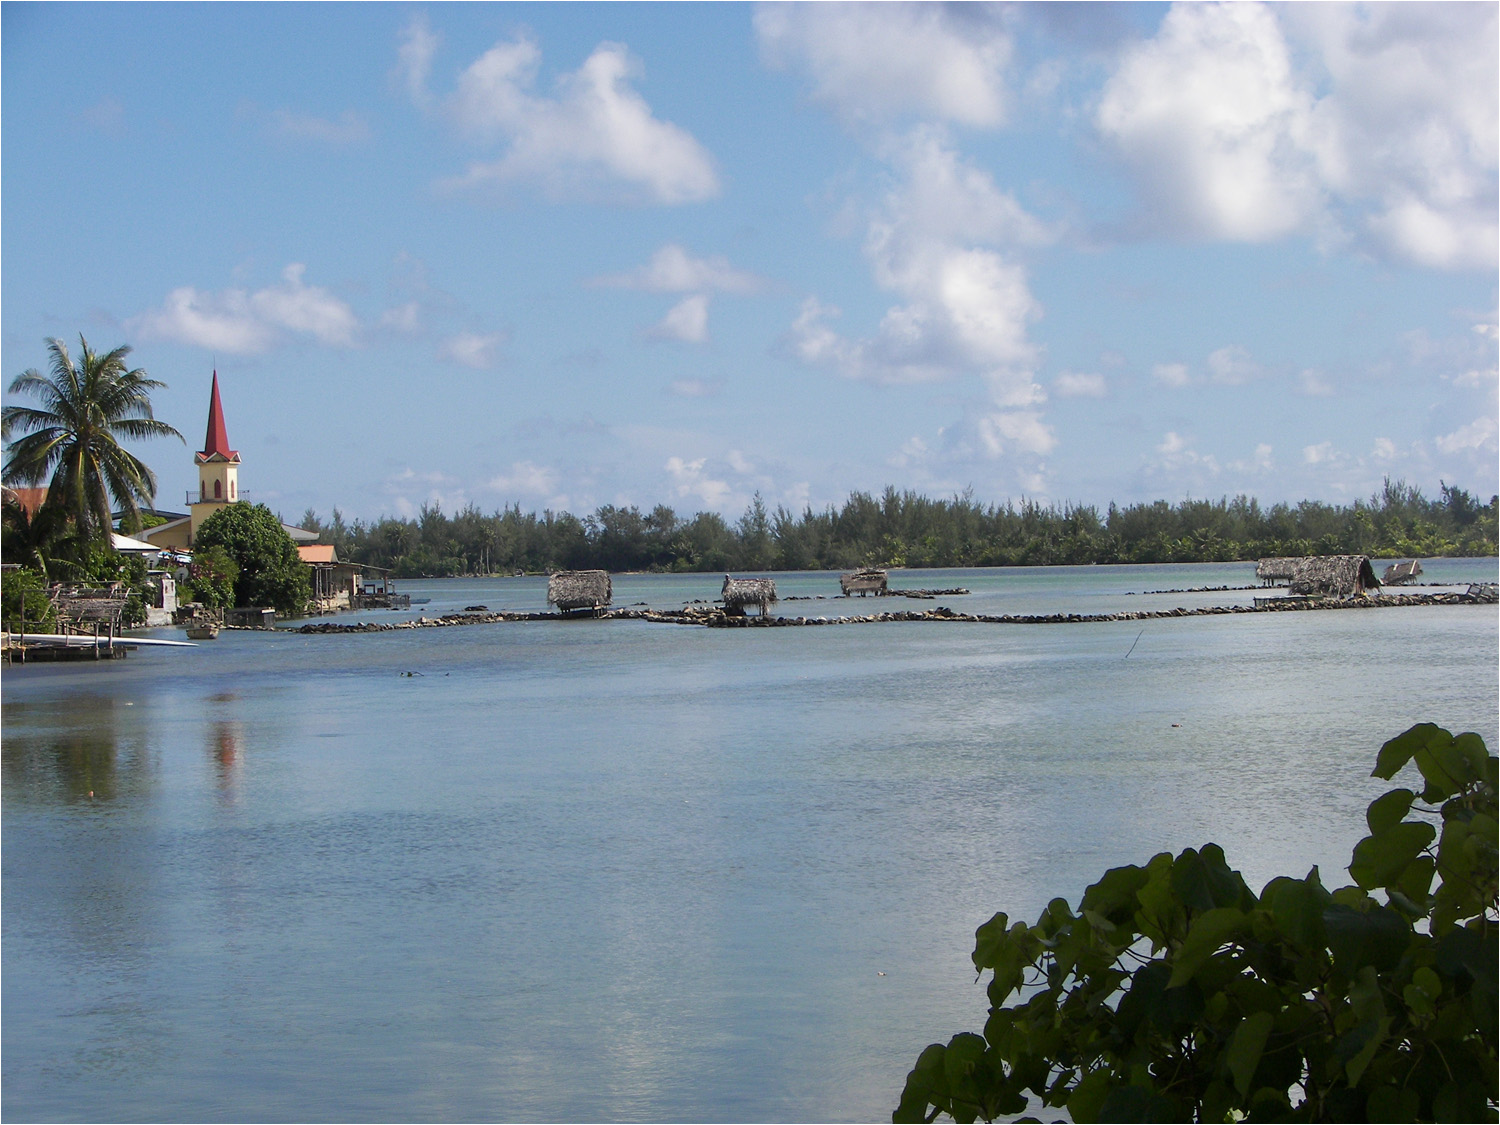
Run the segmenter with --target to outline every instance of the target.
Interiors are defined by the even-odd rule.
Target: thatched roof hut
[[[888,576],[885,570],[873,568],[862,568],[840,576],[841,591],[846,596],[856,592],[864,595],[869,592],[882,593],[888,589]]]
[[[1376,577],[1368,557],[1356,555],[1310,557],[1297,560],[1290,583],[1290,594],[1346,598],[1365,594],[1378,588],[1381,584]]]
[[[1400,562],[1387,567],[1381,580],[1383,585],[1398,585],[1407,583],[1423,573],[1420,562],[1416,560],[1405,562]]]
[[[725,574],[721,595],[726,613],[742,616],[749,605],[757,605],[762,616],[766,615],[770,604],[778,600],[773,579],[766,578],[737,579]]]
[[[564,613],[585,610],[597,612],[610,605],[612,596],[612,584],[608,572],[601,570],[561,571],[549,576],[547,601]]]
[[[1300,559],[1295,557],[1269,557],[1258,560],[1255,577],[1264,585],[1274,585],[1289,582]]]

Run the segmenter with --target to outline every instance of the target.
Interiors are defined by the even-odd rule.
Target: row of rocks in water
[[[927,610],[893,611],[833,617],[731,616],[718,606],[688,605],[681,610],[621,609],[605,611],[602,618],[717,628],[783,627],[931,621],[1001,624],[1054,624],[1135,621],[1174,618],[1280,612],[1376,609],[1421,605],[1466,605],[1497,604],[1496,586],[1472,586],[1469,592],[1406,596],[1398,598],[1359,598],[1346,600],[1278,599],[1255,605],[1216,606],[1162,610],[1121,611],[1107,614],[974,614],[957,612],[945,606]],[[453,613],[437,618],[403,622],[340,624],[332,622],[310,623],[295,631],[304,634],[368,633],[521,621],[561,621],[566,615],[554,612],[497,611]]]

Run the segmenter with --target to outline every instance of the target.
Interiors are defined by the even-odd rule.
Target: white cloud
[[[731,468],[737,473],[744,475],[751,473],[755,470],[754,464],[739,450],[731,448],[726,455],[726,459]]]
[[[420,312],[420,305],[416,300],[384,310],[381,315],[381,326],[408,334],[413,334],[421,331]]]
[[[1189,370],[1185,364],[1179,363],[1154,365],[1152,374],[1155,380],[1166,386],[1178,388],[1187,386],[1191,380]]]
[[[370,127],[363,117],[351,110],[346,110],[336,119],[331,120],[313,115],[297,113],[286,109],[278,109],[271,116],[269,126],[273,135],[285,139],[339,145],[355,144],[369,139],[371,135]]]
[[[528,460],[515,462],[511,466],[509,471],[498,475],[488,481],[486,487],[496,492],[513,495],[552,497],[557,493],[558,475],[554,469],[538,465]]]
[[[1333,461],[1341,456],[1335,451],[1331,442],[1325,442],[1309,445],[1303,448],[1303,460],[1305,464],[1312,465],[1323,464]]]
[[[507,337],[502,333],[485,334],[469,332],[464,332],[451,337],[442,344],[439,354],[442,358],[470,368],[481,370],[493,367],[498,359],[498,349]]]
[[[425,107],[432,103],[428,82],[433,58],[440,44],[440,38],[430,30],[425,13],[418,13],[401,32],[397,66],[392,75],[404,86],[415,104]]]
[[[1298,377],[1298,384],[1300,393],[1310,397],[1330,397],[1335,393],[1334,389],[1321,372],[1315,369],[1304,369]]]
[[[694,258],[679,244],[667,244],[659,249],[648,264],[626,274],[604,276],[592,280],[589,284],[664,293],[702,293],[714,291],[745,294],[758,291],[763,285],[761,279],[752,274],[733,268],[725,257]]]
[[[764,57],[774,66],[801,64],[812,76],[817,99],[833,104],[845,117],[855,120],[884,119],[907,113],[969,125],[996,126],[1006,118],[1005,72],[1013,51],[1010,34],[988,6],[885,3],[842,3],[838,4],[769,4],[759,7],[753,19]]]
[[[1065,371],[1057,376],[1053,383],[1054,391],[1061,397],[1104,397],[1108,394],[1105,378],[1099,373],[1079,373]]]
[[[1438,437],[1435,442],[1440,452],[1450,455],[1464,451],[1474,451],[1487,450],[1493,453],[1496,449],[1497,421],[1493,415],[1484,415],[1446,435]]]
[[[1033,411],[999,411],[977,418],[976,429],[985,451],[990,457],[998,457],[1007,453],[1046,455],[1057,445],[1053,430],[1043,422],[1040,413]]]
[[[1164,437],[1163,442],[1157,446],[1157,452],[1167,456],[1183,451],[1186,447],[1186,441],[1175,432],[1169,431]]]
[[[1273,447],[1267,443],[1258,443],[1255,448],[1253,455],[1247,460],[1238,460],[1230,462],[1227,467],[1234,472],[1262,475],[1272,472],[1275,468],[1273,456]]]
[[[672,308],[660,322],[649,333],[657,338],[699,343],[707,339],[708,306],[709,300],[707,295],[697,294],[685,298]]]
[[[1146,470],[1149,477],[1171,477],[1175,483],[1187,483],[1194,487],[1206,487],[1222,472],[1218,460],[1211,454],[1204,454],[1197,451],[1192,438],[1169,430],[1163,437],[1162,442],[1155,447],[1156,459],[1147,461]]]
[[[1007,254],[1012,247],[1046,242],[1051,232],[1031,217],[985,173],[959,160],[939,132],[919,130],[886,150],[901,177],[870,221],[865,248],[876,283],[906,301],[887,310],[874,337],[854,341],[841,336],[827,324],[839,311],[807,298],[787,337],[791,349],[804,362],[829,367],[845,377],[881,384],[920,383],[978,373],[1000,406],[1036,400],[1031,369],[1038,353],[1028,334],[1030,322],[1041,315],[1041,307],[1031,294],[1025,268]]]
[[[732,491],[726,481],[707,477],[704,472],[706,457],[687,462],[679,456],[671,456],[664,466],[672,480],[676,495],[680,497],[696,497],[711,509],[719,507]]]
[[[324,288],[304,284],[305,265],[294,263],[284,268],[282,284],[250,292],[236,287],[212,294],[187,285],[169,293],[161,308],[148,311],[126,321],[126,327],[146,338],[164,339],[237,354],[250,354],[264,351],[284,340],[288,334],[311,338],[326,346],[353,347],[360,322],[348,305]]]
[[[1223,385],[1240,385],[1253,379],[1260,374],[1260,368],[1253,360],[1246,349],[1236,344],[1216,350],[1208,356],[1207,363],[1213,382]]]
[[[1372,457],[1377,460],[1384,461],[1392,461],[1397,457],[1398,449],[1394,442],[1385,437],[1379,437],[1374,443],[1372,450]]]
[[[1255,241],[1286,234],[1300,225],[1318,201],[1309,156],[1290,142],[1305,125],[1312,101],[1296,80],[1285,42],[1272,11],[1255,3],[1220,4],[1174,4],[1155,37],[1129,48],[1103,90],[1096,118],[1101,131],[1115,143],[1145,185],[1153,206],[1192,235]]]
[[[1101,94],[1095,122],[1130,166],[1144,189],[1146,206],[1164,230],[1209,238],[1262,241],[1302,231],[1331,246],[1360,236],[1367,248],[1431,268],[1494,269],[1497,243],[1497,36],[1494,4],[1288,5],[1174,4],[1154,37],[1127,48]]]
[[[723,380],[713,380],[698,378],[684,378],[673,381],[669,387],[670,393],[678,397],[691,398],[713,397],[723,393]]]
[[[462,188],[496,183],[531,182],[557,198],[619,193],[622,184],[627,194],[666,205],[699,201],[716,196],[721,188],[711,156],[686,130],[659,119],[629,83],[642,69],[622,44],[601,43],[577,71],[558,79],[559,97],[537,96],[533,91],[542,54],[536,44],[524,35],[495,45],[463,71],[445,109],[461,132],[482,143],[502,143],[507,147],[500,159],[476,163],[449,184]]]

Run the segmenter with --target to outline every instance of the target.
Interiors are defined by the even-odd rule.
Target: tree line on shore
[[[563,511],[523,512],[517,504],[487,515],[471,504],[451,515],[426,504],[415,518],[346,522],[337,508],[326,522],[310,509],[298,522],[350,561],[391,569],[397,577],[450,576],[598,568],[613,571],[836,570],[859,566],[938,567],[1235,561],[1287,555],[1363,554],[1378,557],[1490,556],[1497,553],[1497,496],[1484,503],[1461,487],[1442,484],[1439,499],[1428,499],[1417,486],[1388,478],[1379,493],[1344,506],[1312,501],[1263,507],[1252,497],[1110,505],[1105,513],[1086,505],[1036,503],[983,504],[968,491],[943,500],[889,487],[880,495],[854,491],[841,506],[793,513],[782,505],[771,511],[758,494],[733,523],[710,511],[684,518],[664,504],[650,510],[606,505],[581,518]]]

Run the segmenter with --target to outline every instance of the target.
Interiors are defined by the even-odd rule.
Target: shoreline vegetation
[[[1387,479],[1379,493],[1343,506],[1314,501],[1264,506],[1250,497],[1111,505],[1102,513],[1094,506],[1034,502],[981,504],[971,490],[939,500],[889,487],[880,495],[854,491],[841,506],[795,513],[782,506],[769,510],[758,493],[741,517],[732,524],[716,513],[702,512],[686,519],[664,504],[650,510],[606,505],[581,518],[566,512],[523,512],[518,504],[486,516],[472,504],[449,516],[436,504],[424,506],[415,518],[346,523],[337,508],[326,522],[309,509],[298,522],[348,561],[390,569],[396,578],[469,577],[599,569],[610,573],[846,570],[862,567],[934,569],[967,567],[1248,561],[1266,557],[1355,554],[1378,558],[1480,557],[1496,555],[1500,496],[1483,503],[1461,487],[1441,483],[1439,499],[1427,499],[1418,487]]]
[[[828,617],[743,616],[727,613],[718,605],[689,605],[680,610],[656,610],[631,607],[605,610],[595,616],[578,620],[636,620],[654,623],[720,628],[759,628],[916,622],[943,622],[1011,625],[1125,622],[1191,617],[1283,612],[1395,608],[1406,606],[1463,605],[1493,605],[1498,601],[1495,585],[1479,585],[1464,593],[1442,593],[1346,599],[1274,598],[1252,604],[1090,614],[1063,613],[1041,614],[972,614],[956,612],[943,605],[926,611],[893,611]],[[463,611],[405,622],[311,623],[284,631],[308,635],[373,633],[518,622],[569,620],[568,614],[556,612],[497,611]]]

